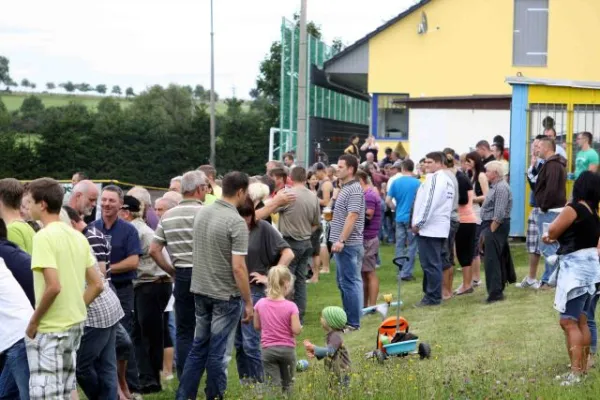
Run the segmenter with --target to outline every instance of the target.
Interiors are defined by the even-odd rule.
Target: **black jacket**
[[[566,203],[566,181],[567,177],[566,166],[566,160],[561,156],[556,154],[547,159],[539,171],[534,190],[534,195],[536,204],[544,213],[551,209],[564,207]]]

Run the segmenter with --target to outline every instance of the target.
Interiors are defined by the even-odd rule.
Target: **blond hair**
[[[485,166],[486,171],[494,172],[498,174],[498,176],[502,178],[504,175],[504,169],[503,164],[499,161],[489,161]]]
[[[256,182],[250,184],[248,188],[248,194],[251,199],[253,203],[257,203],[266,199],[269,195],[269,191],[270,191],[268,186],[261,182]]]
[[[269,270],[267,278],[268,278],[267,287],[266,293],[268,298],[276,298],[281,297],[286,295],[286,283],[288,283],[290,288],[294,283],[294,277],[287,266],[278,265],[278,266],[273,267]]]

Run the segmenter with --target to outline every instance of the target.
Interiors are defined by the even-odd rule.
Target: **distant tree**
[[[15,120],[15,124],[19,124],[18,131],[28,133],[36,133],[40,126],[45,107],[42,101],[38,96],[32,95],[25,98],[19,110],[20,114],[20,118]]]
[[[201,99],[204,97],[205,89],[202,85],[196,85],[194,89],[194,97],[198,98],[196,99]]]
[[[95,89],[96,92],[100,94],[105,94],[107,91],[107,86],[104,84],[98,84]]]
[[[308,21],[307,24],[307,33],[317,39],[321,39],[322,36],[321,27],[313,22],[314,21]],[[293,15],[293,19],[296,25],[296,28],[299,28],[300,22],[300,16],[297,12]]]
[[[135,96],[135,95],[134,91],[132,87],[128,87],[126,90],[126,94],[125,92],[126,97],[131,97]]]
[[[252,99],[257,99],[260,95],[260,93],[258,89],[256,88],[254,88],[250,90],[249,94]]]
[[[74,82],[68,81],[69,82],[62,83],[58,86],[61,87],[66,91],[69,93],[71,93],[75,91],[76,89],[76,85],[72,83]]]
[[[90,84],[86,83],[80,83],[75,85],[76,89],[80,91],[81,92],[88,92],[92,90],[92,88]]]
[[[36,83],[30,82],[30,88],[32,89],[36,89],[37,86]]]
[[[344,50],[345,46],[342,41],[341,38],[334,38],[331,48],[332,48],[333,52],[337,54],[338,53]]]
[[[24,78],[24,80],[23,78],[20,84],[20,86],[26,88],[30,86],[30,83],[28,79]]]
[[[209,89],[205,90],[203,98],[201,98],[201,101],[208,103],[210,102],[211,92],[211,91],[212,90]],[[217,92],[215,91],[214,95],[215,99],[215,103],[216,102],[219,100],[219,96]]]
[[[114,94],[119,95],[119,97],[122,93],[120,86],[116,85],[115,84],[112,88],[111,93]]]
[[[57,87],[56,86],[53,82],[50,82],[46,83],[46,86],[48,90],[53,90]]]
[[[12,80],[9,73],[9,59],[5,57],[0,55],[0,83],[1,83],[7,86],[11,86]]]
[[[193,95],[193,90],[191,86],[192,85],[186,85],[182,87],[184,88],[183,89],[187,91],[190,95]]]

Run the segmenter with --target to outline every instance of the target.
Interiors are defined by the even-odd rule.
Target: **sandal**
[[[458,290],[454,292],[454,295],[457,296],[468,294],[474,293],[474,288],[472,287],[468,289],[460,292]]]

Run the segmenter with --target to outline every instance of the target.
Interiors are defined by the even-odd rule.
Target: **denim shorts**
[[[591,297],[588,292],[584,294],[568,301],[567,300],[565,312],[560,314],[560,319],[571,319],[577,322],[582,314],[586,314],[591,302]]]

